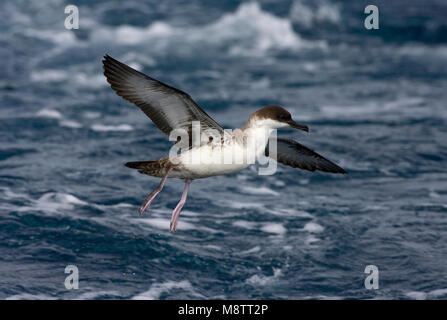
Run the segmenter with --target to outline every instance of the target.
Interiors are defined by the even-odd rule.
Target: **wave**
[[[340,8],[341,4],[337,4],[324,1],[313,1],[312,4],[307,4],[301,0],[295,0],[292,5],[290,12],[290,18],[292,22],[300,25],[304,27],[311,27],[319,23],[328,23],[338,25],[341,21],[341,12]]]
[[[444,298],[444,300],[447,296],[447,289],[438,289],[427,292],[417,291],[413,291],[406,293],[407,296],[412,299],[417,300],[435,299]]]
[[[77,129],[83,127],[81,126],[83,125],[78,122],[70,120],[65,120],[60,122],[60,126],[68,128]]]
[[[97,291],[87,292],[82,294],[76,298],[74,299],[79,300],[85,300],[100,299],[104,299],[108,297],[120,297],[121,295],[118,291],[112,290],[108,291],[102,290],[104,291]]]
[[[271,51],[290,50],[294,51],[309,48],[326,48],[326,42],[305,40],[293,30],[292,20],[287,17],[280,17],[263,10],[257,2],[247,2],[239,5],[235,12],[224,14],[214,22],[203,26],[196,26],[176,27],[164,21],[156,21],[145,27],[126,25],[120,25],[116,27],[107,26],[95,21],[93,17],[84,17],[82,28],[88,37],[78,38],[69,30],[64,30],[57,32],[53,30],[37,30],[29,28],[25,31],[26,36],[32,37],[51,42],[62,49],[73,47],[79,47],[83,48],[114,44],[125,46],[138,46],[144,48],[145,55],[177,54],[183,56],[196,55],[199,49],[201,53],[211,50],[238,56],[261,56]],[[43,78],[47,80],[57,81],[66,77],[63,73],[56,71],[48,71],[40,75],[34,75],[35,79]],[[143,61],[144,64],[154,65],[156,60],[151,56],[148,61]]]
[[[276,223],[266,223],[265,225],[261,227],[261,230],[265,232],[274,234],[281,235],[285,234],[287,230],[286,229],[283,225],[284,224]]]
[[[53,119],[59,120],[59,126],[74,129],[82,128],[82,124],[76,121],[70,120],[64,120],[64,118],[62,114],[58,111],[53,109],[43,108],[45,109],[42,109],[36,113],[37,116],[42,118]]]
[[[54,192],[50,192],[42,195],[39,199],[35,200],[30,200],[32,205],[28,206],[22,206],[16,210],[20,212],[35,211],[40,211],[48,215],[53,215],[58,214],[63,215],[65,211],[72,210],[77,206],[83,206],[88,205],[88,203],[79,199],[76,197],[70,194]]]
[[[111,205],[105,205],[92,203],[82,200],[71,194],[59,192],[47,192],[40,196],[37,200],[30,197],[27,194],[17,193],[6,187],[2,187],[0,190],[2,199],[9,200],[21,200],[21,205],[19,206],[15,205],[10,208],[19,212],[39,211],[49,216],[54,216],[65,215],[74,219],[89,219],[88,217],[84,217],[77,213],[74,209],[78,207],[85,206],[104,211],[113,208],[128,208],[133,206],[127,203],[119,203]]]
[[[48,295],[38,294],[20,293],[22,294],[18,294],[7,297],[6,300],[55,300],[58,298],[53,297]]]
[[[203,298],[204,297],[194,292],[193,288],[191,284],[188,280],[183,280],[178,282],[176,281],[168,281],[161,283],[156,283],[152,285],[148,291],[144,292],[132,297],[133,300],[158,300],[163,294],[167,294],[174,289],[181,289],[188,292],[194,296]]]
[[[113,125],[94,124],[90,127],[93,131],[102,132],[112,132],[110,131],[123,132],[132,131],[133,129],[133,127],[132,126],[127,124]]]
[[[278,268],[273,268],[273,275],[269,276],[263,275],[257,275],[257,274],[252,276],[246,280],[246,283],[256,286],[262,286],[269,285],[282,275],[282,270]]]
[[[324,227],[314,222],[308,222],[303,228],[304,231],[307,231],[311,233],[319,233],[323,231],[324,231]]]
[[[62,115],[59,111],[51,109],[48,109],[44,108],[37,112],[36,116],[40,117],[52,119],[62,119]]]
[[[155,228],[162,230],[168,230],[170,225],[170,219],[166,218],[156,218],[153,217],[149,218],[139,218],[137,222],[138,223],[145,223]],[[181,230],[193,230],[198,229],[192,224],[184,221],[184,216],[183,219],[180,219],[178,229]]]
[[[266,223],[260,223],[242,220],[237,220],[232,223],[233,226],[249,230],[254,230],[259,228],[261,231],[272,234],[281,235],[285,234],[287,231],[283,224],[279,223],[268,222]]]
[[[311,48],[317,46],[324,46],[324,42],[310,42],[303,39],[293,30],[291,21],[287,18],[281,18],[262,10],[257,2],[242,3],[235,12],[226,14],[213,23],[200,27],[194,26],[183,28],[174,27],[165,22],[157,21],[144,28],[125,25],[114,28],[94,28],[90,41],[113,42],[124,45],[140,45],[149,44],[151,52],[159,53],[174,50],[180,54],[189,54],[197,47],[221,48],[227,48],[229,55],[261,55],[271,50],[297,50],[303,48]]]
[[[278,196],[279,194],[279,193],[269,188],[265,187],[257,187],[243,186],[239,188],[243,193],[255,195],[269,195]]]
[[[63,82],[83,88],[100,88],[108,85],[105,78],[102,74],[91,74],[87,72],[84,72],[73,69],[64,70],[60,69],[49,69],[43,70],[32,71],[30,77],[31,81],[35,82],[52,83],[56,83]]]

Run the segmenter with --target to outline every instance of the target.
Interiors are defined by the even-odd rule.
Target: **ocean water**
[[[0,3],[0,238],[0,299],[443,299],[447,298],[447,102],[447,4],[443,1],[374,1],[380,11],[380,30],[366,30],[363,23],[367,1],[270,1],[135,1],[69,1],[80,9],[80,29],[67,31],[64,27],[66,0],[25,1],[9,0]],[[101,58],[106,53],[188,93],[225,128],[241,127],[253,111],[271,103],[287,107],[297,121],[311,126],[310,134],[284,129],[278,135],[293,138],[339,164],[349,172],[346,176],[307,172],[279,165],[276,175],[259,176],[255,166],[235,174],[194,181],[176,233],[169,233],[169,218],[183,190],[183,181],[169,180],[147,214],[140,217],[137,209],[159,180],[142,175],[123,166],[126,161],[153,160],[166,155],[171,143],[140,110],[118,97],[107,84],[102,73]],[[66,265],[76,265],[79,271],[79,289],[69,290],[64,286]],[[376,265],[379,271],[379,290],[365,289],[366,265]]]

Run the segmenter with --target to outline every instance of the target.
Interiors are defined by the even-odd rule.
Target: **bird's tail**
[[[153,165],[156,161],[137,161],[135,162],[129,162],[125,163],[125,166],[129,168],[136,169],[141,169],[146,167],[149,166]]]
[[[152,161],[143,161],[127,162],[125,165],[126,167],[134,169],[137,169],[140,173],[145,174],[152,176],[159,177],[163,177],[164,175],[167,171],[172,165],[169,159],[170,158],[163,158],[158,160]]]

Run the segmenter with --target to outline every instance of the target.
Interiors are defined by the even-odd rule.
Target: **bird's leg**
[[[192,179],[187,179],[186,181],[184,190],[180,200],[173,212],[172,214],[170,226],[170,231],[172,232],[176,231],[179,215],[186,201],[188,191],[190,183],[192,182]]]
[[[166,173],[163,177],[160,183],[156,189],[150,193],[142,205],[139,210],[140,214],[141,216],[145,210],[148,209],[151,203],[161,190],[162,190],[168,176],[173,169],[174,168],[169,168]]]

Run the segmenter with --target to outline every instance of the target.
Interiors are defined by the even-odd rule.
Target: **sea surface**
[[[419,1],[305,1],[239,1],[169,0],[165,1],[3,0],[0,9],[0,299],[447,299],[447,2],[439,0]],[[298,122],[310,126],[310,134],[282,128],[277,135],[292,138],[326,156],[350,172],[347,176],[307,172],[279,165],[275,175],[259,176],[257,165],[232,175],[193,181],[176,233],[169,233],[169,218],[183,190],[183,181],[169,180],[149,211],[140,218],[137,208],[160,181],[124,167],[126,161],[153,160],[167,155],[171,143],[138,108],[118,97],[104,80],[101,60],[105,53],[186,92],[225,128],[241,127],[252,112],[270,103],[286,107]],[[79,30],[66,30],[64,7],[70,3],[79,6]],[[370,3],[379,7],[379,30],[366,30],[364,9]],[[379,289],[365,289],[365,266],[375,265],[379,272]],[[80,288],[69,290],[65,285],[67,265],[78,267]]]

